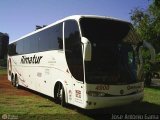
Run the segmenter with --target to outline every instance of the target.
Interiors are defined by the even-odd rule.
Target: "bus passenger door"
[[[73,82],[70,84],[73,84],[72,91],[74,101],[73,99],[73,101],[75,105],[81,106],[83,103],[84,92],[83,91],[84,81],[83,64],[82,47],[80,34],[78,24],[75,20],[67,20],[69,21],[65,21],[64,28],[64,36],[65,50],[65,54],[68,67],[69,70],[72,77],[71,78]]]

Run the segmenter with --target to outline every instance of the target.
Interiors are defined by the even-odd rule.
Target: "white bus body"
[[[33,32],[9,44],[8,67],[8,78],[14,86],[18,87],[19,85],[33,90],[54,98],[57,100],[61,101],[61,104],[67,103],[86,109],[94,109],[126,104],[136,101],[141,101],[143,98],[143,92],[144,84],[140,77],[143,75],[136,71],[141,71],[142,65],[139,61],[138,53],[140,40],[135,35],[130,23],[112,18],[86,15],[74,15],[76,16],[71,16],[56,22],[43,28]]]

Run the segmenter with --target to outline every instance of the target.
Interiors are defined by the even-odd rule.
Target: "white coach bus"
[[[141,101],[143,98],[144,83],[142,79],[142,61],[139,53],[142,43],[135,33],[131,24],[128,22],[109,17],[86,15],[75,15],[73,16],[67,17],[52,24],[28,34],[9,44],[8,51],[8,78],[15,87],[22,86],[33,90],[54,98],[63,105],[67,103],[86,109],[94,109],[127,104],[136,101]]]

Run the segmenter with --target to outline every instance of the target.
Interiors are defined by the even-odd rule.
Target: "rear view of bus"
[[[90,18],[85,17],[80,19],[80,25],[82,36],[82,42],[84,41],[83,47],[84,49],[84,62],[85,70],[84,68],[85,73],[86,93],[86,107],[87,109],[91,109],[107,107],[111,106],[127,104],[136,101],[141,101],[143,98],[143,91],[144,85],[142,79],[142,62],[139,55],[139,49],[141,41],[138,38],[134,32],[131,24],[129,23],[109,18],[94,18],[90,17]]]

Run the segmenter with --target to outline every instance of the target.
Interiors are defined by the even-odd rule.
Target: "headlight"
[[[105,93],[103,92],[92,91],[88,91],[87,93],[89,96],[96,97],[104,97],[105,95]]]

